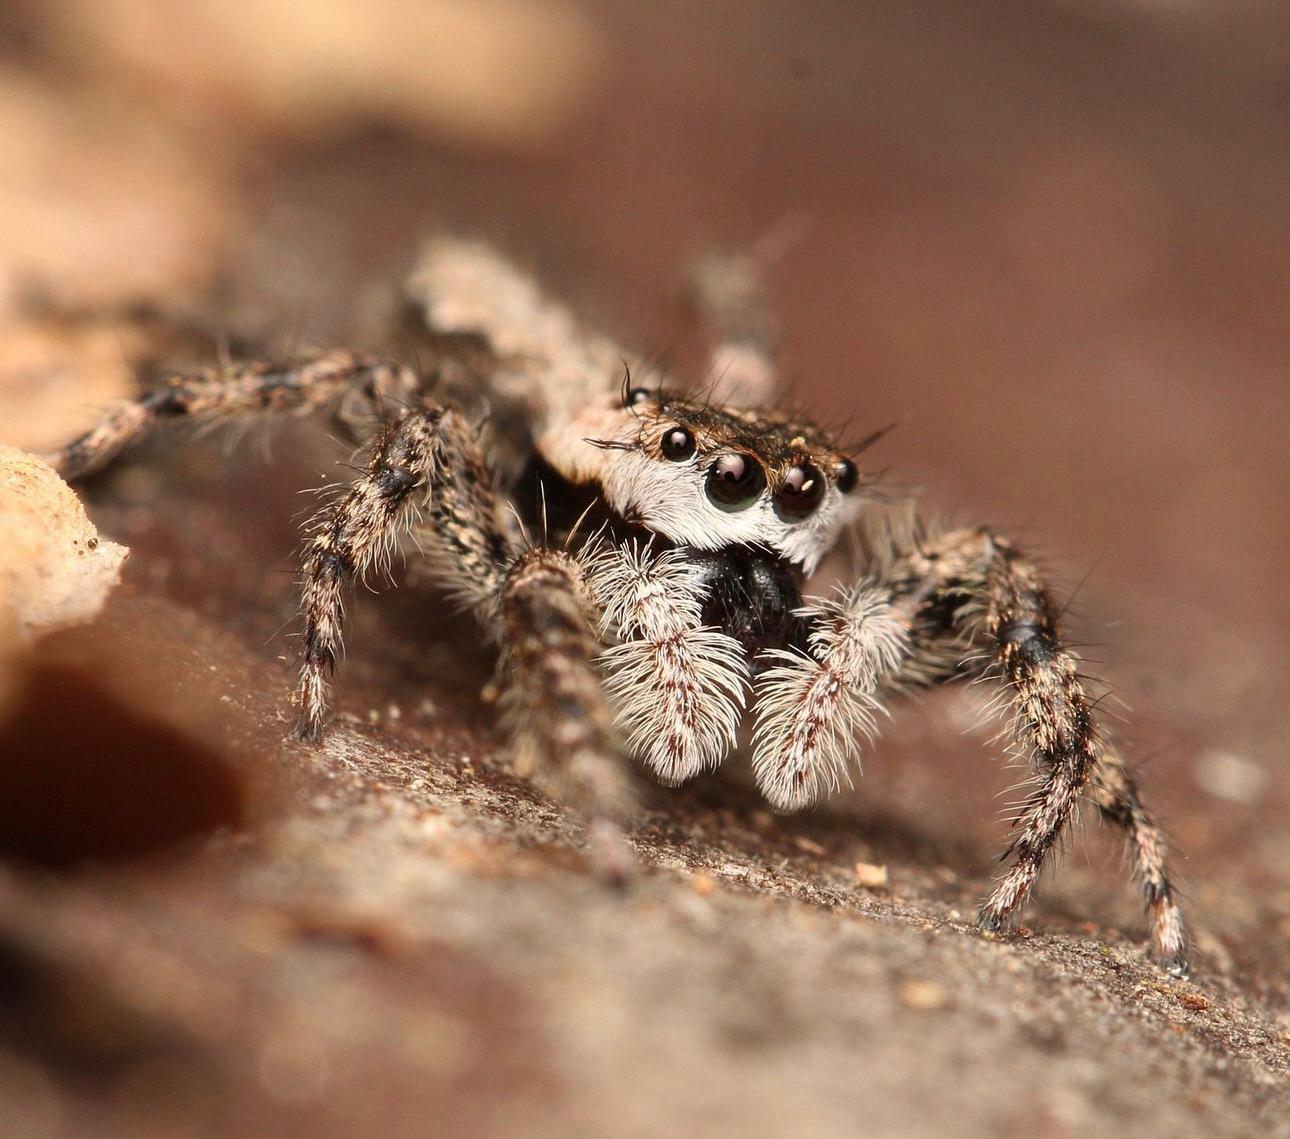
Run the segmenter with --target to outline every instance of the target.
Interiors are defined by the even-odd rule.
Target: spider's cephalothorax
[[[857,467],[813,426],[764,413],[753,414],[688,398],[679,393],[624,384],[621,392],[573,417],[562,433],[544,438],[535,455],[529,479],[544,508],[543,525],[563,535],[577,524],[602,539],[643,543],[652,551],[673,550],[704,589],[703,624],[721,630],[739,642],[754,674],[765,662],[764,650],[805,647],[800,584],[832,547],[842,526],[856,517]]]
[[[887,697],[914,686],[973,676],[994,676],[1012,708],[1015,738],[1036,779],[1018,814],[1009,867],[980,911],[981,927],[997,930],[1015,916],[1082,800],[1124,828],[1148,900],[1156,959],[1174,973],[1186,971],[1186,941],[1159,834],[1114,746],[1099,732],[1074,653],[1059,639],[1057,608],[1029,560],[987,529],[901,533],[867,525],[874,504],[851,456],[813,425],[768,410],[774,374],[750,277],[723,272],[702,296],[714,336],[713,384],[701,399],[658,382],[639,383],[648,370],[543,297],[531,279],[477,243],[432,243],[407,287],[407,301],[436,363],[429,375],[352,353],[333,352],[285,368],[254,365],[176,378],[114,414],[50,459],[69,478],[99,467],[161,420],[216,421],[263,410],[330,410],[368,449],[361,476],[322,507],[307,528],[302,582],[303,660],[298,695],[301,738],[317,739],[324,727],[329,677],[339,656],[345,591],[403,547],[417,551],[432,576],[466,605],[500,646],[499,687],[507,727],[536,770],[555,778],[591,822],[612,823],[631,807],[621,754],[633,754],[667,783],[680,783],[726,757],[747,717],[754,774],[768,801],[779,809],[801,808],[844,782]],[[825,597],[804,597],[811,575],[844,532],[862,558],[856,584]]]
[[[857,513],[847,496],[857,487],[854,461],[838,452],[814,427],[777,416],[748,413],[689,400],[668,391],[628,387],[617,408],[593,408],[573,418],[549,459],[567,478],[594,484],[610,510],[679,546],[706,552],[736,546],[760,547],[809,575],[834,543],[839,529]]]

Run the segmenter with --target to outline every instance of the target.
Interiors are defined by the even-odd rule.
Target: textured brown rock
[[[23,681],[29,644],[42,632],[91,620],[99,612],[108,593],[117,585],[127,549],[100,538],[73,491],[44,462],[30,454],[0,444],[0,720]]]
[[[128,550],[99,536],[75,494],[50,467],[35,456],[0,445],[0,607],[9,610],[17,639],[29,640],[42,631],[92,620],[117,582]]]

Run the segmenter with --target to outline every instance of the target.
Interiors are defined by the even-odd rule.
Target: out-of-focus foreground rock
[[[72,489],[40,458],[0,444],[0,711],[6,708],[20,680],[23,656],[41,632],[90,621],[99,613],[109,592],[117,585],[127,550],[100,537]]]
[[[110,590],[117,584],[127,551],[118,544],[101,539],[76,495],[49,466],[38,457],[0,445],[0,604],[8,613],[22,638],[30,640],[40,631],[90,621],[98,614]]]
[[[576,821],[509,768],[483,692],[495,661],[442,598],[407,589],[355,598],[333,732],[318,749],[290,741],[294,551],[303,490],[343,476],[351,456],[311,426],[159,438],[83,487],[93,528],[53,475],[12,449],[0,454],[0,646],[39,611],[88,617],[132,551],[95,621],[43,633],[14,668],[0,726],[0,1133],[24,1136],[673,1135],[1237,1136],[1290,1134],[1290,818],[1286,534],[1290,252],[1286,23],[1280,6],[1134,4],[860,5],[279,0],[259,6],[20,0],[0,23],[0,443],[37,451],[77,432],[136,383],[231,356],[343,344],[385,350],[396,285],[433,231],[480,233],[512,250],[606,329],[692,375],[704,360],[680,298],[687,264],[791,231],[769,275],[796,404],[858,436],[900,419],[871,462],[924,486],[929,511],[1000,524],[1050,556],[1084,650],[1134,711],[1117,727],[1176,846],[1198,944],[1193,981],[1167,980],[1145,962],[1142,923],[1113,842],[1094,824],[1078,835],[1017,937],[983,940],[970,920],[1007,834],[997,795],[1012,782],[980,724],[984,692],[948,691],[897,709],[854,792],[803,818],[771,816],[736,764],[676,792],[645,785],[633,840],[643,871],[627,893],[609,893],[589,874]]]

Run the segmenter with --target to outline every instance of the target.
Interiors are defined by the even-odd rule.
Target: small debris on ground
[[[885,864],[877,865],[858,861],[855,865],[855,879],[858,886],[867,889],[883,889],[887,887],[889,882],[888,868]]]
[[[920,980],[910,980],[901,984],[898,990],[898,995],[902,1004],[912,1009],[932,1011],[946,1007],[950,1001],[948,991],[942,986],[932,981]]]

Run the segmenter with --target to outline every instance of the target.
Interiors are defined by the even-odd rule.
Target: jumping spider
[[[67,478],[96,470],[163,420],[223,421],[262,411],[330,411],[367,453],[363,473],[320,508],[306,529],[303,571],[303,661],[297,697],[300,738],[318,740],[326,718],[328,679],[339,656],[346,587],[388,563],[397,548],[415,549],[432,578],[460,600],[500,646],[499,689],[508,732],[536,769],[556,779],[589,821],[620,819],[629,806],[624,750],[676,785],[723,761],[750,711],[752,764],[760,790],[778,810],[802,809],[843,781],[885,698],[901,690],[966,677],[994,677],[1012,710],[1015,739],[1033,767],[1034,783],[1015,820],[1009,867],[980,911],[979,926],[996,931],[1014,918],[1083,798],[1124,830],[1147,901],[1156,961],[1175,975],[1187,971],[1186,936],[1165,863],[1165,846],[1115,748],[1099,733],[1074,653],[1060,641],[1057,608],[1034,567],[1011,543],[987,529],[880,531],[866,524],[874,500],[851,455],[806,420],[762,408],[775,379],[752,277],[715,274],[701,292],[714,333],[717,380],[704,398],[672,388],[541,295],[533,281],[480,244],[443,240],[431,244],[405,292],[433,364],[422,371],[348,352],[330,352],[287,366],[248,365],[171,378],[49,458]],[[851,535],[863,561],[858,583],[824,598],[803,597],[802,586],[842,535]]]

